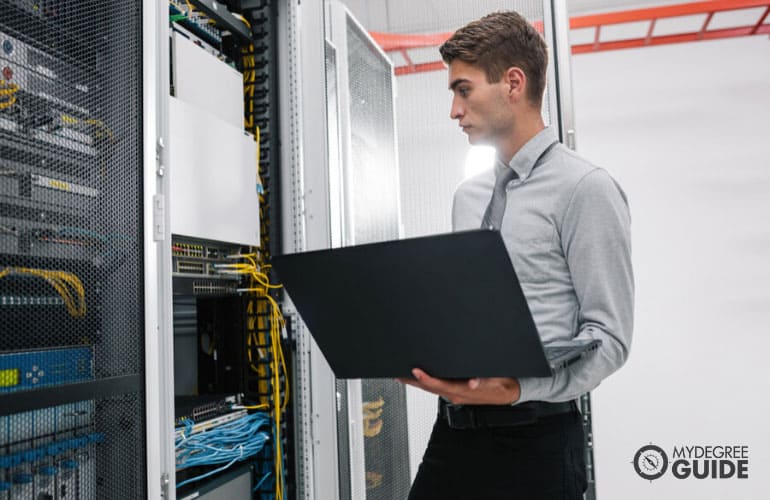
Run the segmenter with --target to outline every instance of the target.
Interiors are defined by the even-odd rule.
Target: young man
[[[609,175],[558,143],[554,130],[545,127],[541,116],[548,52],[541,35],[516,12],[493,13],[460,29],[439,49],[449,68],[449,87],[453,94],[451,115],[467,135],[470,143],[495,146],[498,158],[494,169],[464,182],[454,195],[453,224],[455,231],[491,226],[500,230],[544,343],[573,338],[602,339],[601,348],[548,378],[492,378],[457,381],[437,379],[416,368],[407,383],[440,396],[440,412],[410,494],[409,500],[582,499],[586,486],[582,424],[575,400],[625,363],[631,343],[633,311],[633,281],[630,250],[630,218],[625,194]]]

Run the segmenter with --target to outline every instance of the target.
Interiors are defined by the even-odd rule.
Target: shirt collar
[[[527,142],[517,151],[511,160],[507,165],[497,157],[495,164],[495,177],[497,178],[505,168],[512,168],[522,180],[527,178],[531,172],[537,160],[552,143],[557,140],[556,134],[551,127],[546,127]]]

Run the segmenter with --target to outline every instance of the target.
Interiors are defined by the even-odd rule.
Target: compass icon
[[[655,445],[650,444],[642,447],[636,453],[633,462],[635,470],[639,476],[645,479],[652,480],[660,478],[666,471],[668,467],[668,458],[663,449]]]

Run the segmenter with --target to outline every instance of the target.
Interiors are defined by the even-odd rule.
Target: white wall
[[[632,211],[637,288],[635,341],[628,364],[593,392],[598,499],[757,499],[770,494],[770,431],[764,423],[770,411],[767,355],[770,343],[763,334],[770,329],[770,149],[770,43],[765,36],[581,55],[572,58],[578,147],[581,154],[611,171],[628,193]],[[444,90],[444,71],[397,78],[403,213],[407,236],[448,230],[452,187],[460,180],[467,143],[448,117],[448,107],[427,106]],[[669,452],[674,445],[749,445],[749,480],[678,480],[669,473],[652,483],[637,477],[630,462],[638,448],[652,441]],[[434,401],[410,393],[410,442],[421,442],[431,426]],[[415,468],[423,450],[409,450]],[[436,162],[445,168],[443,176],[435,177]]]
[[[607,169],[624,186],[631,203],[637,288],[635,338],[629,363],[594,391],[594,433],[598,500],[770,499],[770,401],[770,358],[770,221],[770,42],[765,35],[745,38],[579,55],[573,58],[574,107],[577,119],[577,145],[581,154]],[[467,142],[448,116],[449,104],[445,71],[396,78],[403,215],[406,236],[448,231],[452,188],[461,180]],[[672,447],[687,445],[747,445],[749,449],[749,479],[674,479],[670,472],[652,483],[638,477],[630,463],[637,449],[651,441],[670,453]],[[479,17],[463,10],[471,2],[440,4],[440,17],[424,7],[424,3],[347,1],[366,27],[397,32],[445,31],[463,24],[459,18]],[[410,443],[424,443],[435,413],[435,400],[409,390]],[[568,2],[573,15],[592,8],[611,9],[605,1],[577,0]],[[413,472],[423,452],[417,445],[410,450]],[[651,0],[622,0],[615,4],[652,4]],[[436,176],[436,165],[443,167],[443,175]],[[441,24],[457,12],[451,24]],[[488,5],[473,1],[473,8]]]
[[[770,499],[770,399],[770,357],[770,151],[770,42],[766,36],[579,55],[572,59],[578,148],[582,155],[607,168],[626,190],[630,200],[633,222],[634,263],[637,283],[635,339],[628,364],[593,392],[598,499]],[[637,449],[651,441],[669,452],[674,445],[749,445],[749,478],[745,480],[675,479],[668,473],[652,483],[638,477],[630,463]]]

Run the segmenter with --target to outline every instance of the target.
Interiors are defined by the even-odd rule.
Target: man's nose
[[[450,111],[450,115],[451,119],[461,119],[464,113],[464,111],[461,105],[458,101],[457,97],[453,97],[452,103]]]

